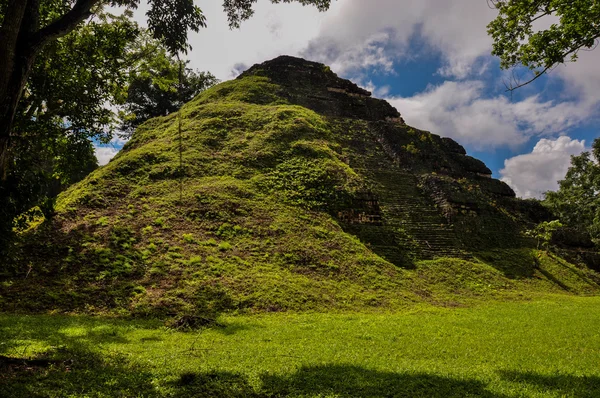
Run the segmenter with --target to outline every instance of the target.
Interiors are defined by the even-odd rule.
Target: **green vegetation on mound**
[[[396,120],[369,120],[329,116],[343,108],[346,97],[366,115],[378,111],[391,115],[398,113],[345,82],[352,95],[320,88],[330,109],[322,114],[291,102],[302,91],[309,102],[311,86],[297,88],[293,96],[268,77],[251,75],[208,89],[181,109],[182,136],[178,132],[178,114],[155,118],[141,125],[122,151],[113,160],[59,196],[54,217],[26,232],[3,268],[11,273],[0,281],[0,309],[7,311],[53,311],[167,316],[204,314],[212,317],[223,311],[347,310],[400,308],[426,302],[438,305],[462,305],[481,298],[512,298],[550,292],[598,294],[600,279],[594,271],[530,248],[518,229],[527,224],[522,213],[510,214],[505,206],[517,203],[501,182],[485,177],[489,171],[482,163],[465,155],[459,144],[407,126]],[[446,184],[456,191],[450,204],[438,192]],[[327,81],[337,82],[334,73],[325,71]],[[445,169],[448,174],[444,179],[436,177]],[[465,175],[454,182],[450,176]]]
[[[357,240],[336,238],[345,234],[328,232],[322,225],[308,226],[297,220],[281,218],[275,221],[282,227],[280,236],[261,247],[255,247],[245,231],[225,223],[215,233],[216,238],[198,240],[191,234],[181,235],[180,246],[169,246],[164,237],[153,241],[141,252],[134,248],[127,254],[112,254],[112,250],[85,245],[80,258],[69,259],[68,265],[88,261],[85,266],[71,266],[68,270],[46,269],[48,278],[34,277],[6,282],[1,287],[12,294],[4,297],[1,306],[11,312],[35,312],[56,311],[125,314],[166,317],[192,315],[213,317],[228,311],[361,311],[374,310],[381,311],[415,307],[423,303],[446,307],[463,307],[490,300],[527,300],[549,293],[560,294],[595,295],[599,293],[600,278],[592,271],[572,265],[560,258],[540,251],[525,249],[514,251],[505,250],[481,254],[483,258],[501,258],[508,268],[500,270],[484,262],[442,258],[417,262],[413,270],[400,269],[370,253]],[[239,257],[239,248],[253,249],[257,256]],[[136,261],[147,263],[152,256],[161,257],[154,264],[140,267]],[[329,246],[324,248],[316,238],[329,235]],[[144,233],[154,235],[157,228],[153,226]],[[123,246],[129,245],[129,239],[121,239]]]
[[[72,316],[34,316],[0,315],[0,396],[19,398],[32,397],[238,397],[485,397],[493,398],[544,397],[592,398],[600,395],[600,372],[597,365],[600,360],[600,317],[590,315],[600,312],[600,298],[553,296],[526,303],[498,303],[459,309],[420,308],[400,313],[368,314],[270,314],[221,318],[219,326],[199,332],[179,332],[164,328],[158,321],[118,320]],[[20,363],[6,364],[2,356],[34,358],[46,364]]]

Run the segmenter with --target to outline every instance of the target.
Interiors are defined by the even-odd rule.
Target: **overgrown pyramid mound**
[[[407,126],[396,109],[349,81],[340,78],[325,65],[285,56],[254,66],[234,80],[212,87],[184,106],[179,113],[153,119],[140,126],[123,150],[110,162],[59,196],[56,216],[28,232],[10,261],[19,277],[1,286],[2,306],[29,310],[62,309],[112,310],[146,314],[194,313],[230,309],[274,310],[331,308],[390,307],[421,301],[439,302],[445,293],[454,292],[469,297],[478,289],[510,289],[512,278],[532,278],[540,267],[555,267],[565,279],[558,286],[546,277],[547,288],[594,293],[598,284],[580,281],[589,270],[571,272],[573,266],[559,259],[540,262],[522,231],[548,216],[536,202],[519,200],[505,183],[492,178],[490,170],[455,141]]]

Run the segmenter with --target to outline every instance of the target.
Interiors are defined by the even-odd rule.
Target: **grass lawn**
[[[497,302],[465,308],[416,308],[399,313],[279,313],[264,315],[221,317],[221,326],[194,332],[179,332],[166,329],[160,322],[53,315],[0,315],[0,356],[56,360],[48,366],[38,366],[37,362],[4,364],[0,369],[0,397],[7,397],[332,397],[600,397],[600,297],[578,297],[554,295],[527,302]]]

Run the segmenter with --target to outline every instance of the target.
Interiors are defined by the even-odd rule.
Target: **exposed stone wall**
[[[362,92],[351,92],[344,88],[328,87],[327,86],[327,90],[330,92],[341,93],[354,97],[361,98],[366,98],[371,96],[371,92],[360,93]]]
[[[428,175],[422,175],[419,180],[423,192],[431,198],[450,223],[458,216],[477,216],[479,207],[477,198],[473,195],[460,183],[456,180],[448,176]]]
[[[278,85],[282,86],[283,90],[279,95],[287,99],[290,103],[301,105],[324,115],[374,121],[390,119],[403,122],[398,111],[386,101],[372,98],[370,92],[359,87],[354,83],[348,80],[340,78],[325,65],[289,56],[282,56],[273,60],[260,64],[255,65],[240,75],[238,78],[243,78],[250,75],[265,76]]]
[[[345,209],[338,212],[338,219],[342,222],[348,224],[359,224],[382,225],[382,216],[378,198],[371,192],[361,192],[356,195],[348,209]]]

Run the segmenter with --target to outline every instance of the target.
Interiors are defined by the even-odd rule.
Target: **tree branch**
[[[29,120],[35,115],[42,104],[42,101],[38,99],[35,99],[31,101],[31,102],[28,106],[27,110],[24,116],[24,120]]]
[[[519,88],[531,83],[539,78],[552,68],[556,67],[560,63],[556,62],[556,63],[547,66],[540,72],[532,78],[525,82],[513,87],[507,87],[506,91],[511,92]],[[587,46],[583,43],[576,46],[570,50],[562,54],[561,57],[563,59],[569,55],[575,53],[581,49]],[[596,38],[600,37],[600,34],[596,37]]]
[[[543,75],[555,65],[550,65],[545,68],[540,72],[532,78],[527,81],[523,83],[518,84],[517,86],[513,86],[509,87],[505,85],[506,89],[507,92],[511,92],[519,88],[531,83],[539,78]]]
[[[557,11],[557,9],[553,9],[542,13],[532,18],[529,22],[529,24],[531,24],[536,21]]]
[[[71,10],[47,26],[41,29],[32,36],[31,42],[34,47],[40,46],[51,40],[58,38],[67,34],[73,30],[78,24],[92,15],[91,8],[100,3],[101,0],[77,0],[77,1]]]

